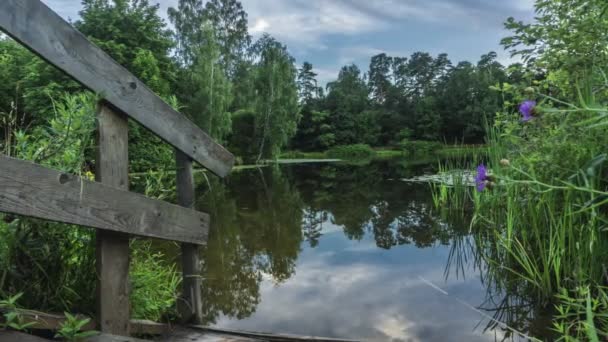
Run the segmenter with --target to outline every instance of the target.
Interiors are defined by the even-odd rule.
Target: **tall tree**
[[[527,62],[533,63],[537,62],[540,68],[554,70],[562,68],[574,73],[587,72],[594,66],[603,66],[608,64],[608,53],[605,43],[608,39],[608,3],[604,0],[537,0],[535,6],[537,14],[535,22],[531,24],[516,21],[514,18],[509,18],[505,24],[508,30],[513,31],[513,36],[502,39],[502,44],[515,56],[520,56]]]
[[[194,62],[194,56],[203,44],[207,44],[203,28],[207,22],[213,27],[216,41],[220,47],[222,67],[231,78],[236,73],[238,64],[245,56],[248,48],[251,43],[251,37],[248,32],[248,25],[247,14],[238,0],[210,0],[206,2],[202,0],[179,0],[177,8],[169,8],[168,13],[169,18],[176,28],[176,39],[178,43],[178,54],[182,63],[187,65]]]
[[[342,68],[336,81],[332,82],[327,85],[328,93],[326,100],[326,108],[331,112],[330,122],[335,134],[335,138],[336,144],[343,145],[361,142],[356,132],[366,128],[362,127],[360,128],[356,126],[366,120],[357,120],[357,117],[363,113],[369,107],[369,94],[367,85],[361,75],[361,70],[353,64]],[[370,130],[374,127],[368,127]]]
[[[175,73],[176,69],[170,56],[170,51],[174,46],[172,38],[172,33],[158,13],[159,5],[151,5],[149,0],[82,0],[83,8],[80,12],[81,19],[75,23],[76,28],[83,33],[120,63],[137,76],[142,77],[136,71],[146,69],[139,65],[135,68],[135,64],[145,57],[149,62],[157,65],[160,73],[160,79],[156,80],[157,87],[152,89],[162,95],[171,95],[163,92],[169,89],[168,85],[175,81]]]
[[[248,23],[247,14],[243,8],[241,2],[237,0],[210,0],[205,7],[205,18],[211,22],[216,31],[217,39],[220,45],[220,49],[222,54],[223,65],[229,75],[233,75],[239,62],[243,59],[251,42],[251,37],[248,32]]]
[[[256,102],[255,107],[255,135],[257,143],[257,160],[275,157],[295,134],[299,118],[298,103],[298,91],[296,82],[297,70],[294,65],[294,59],[288,52],[286,47],[267,34],[257,41],[252,48],[258,62],[256,66],[255,75]]]
[[[368,74],[369,80],[369,85],[372,99],[374,100],[376,104],[383,104],[387,101],[392,85],[390,78],[391,68],[393,64],[393,58],[388,56],[384,53],[372,57]]]
[[[179,0],[177,8],[171,7],[168,10],[168,17],[175,28],[176,54],[181,64],[187,66],[192,64],[196,55],[201,47],[206,43],[205,36],[202,31],[205,22],[204,9],[204,0]]]
[[[318,86],[316,78],[317,74],[313,70],[313,65],[308,62],[304,62],[298,73],[298,82],[299,94],[301,103],[306,104],[311,102],[318,94]]]
[[[197,125],[206,131],[213,137],[222,142],[232,130],[231,115],[229,111],[232,100],[232,92],[231,85],[226,76],[221,63],[219,45],[216,41],[213,27],[205,24],[203,31],[207,44],[200,46],[194,57],[194,64],[189,70],[190,81],[186,104],[186,110]]]

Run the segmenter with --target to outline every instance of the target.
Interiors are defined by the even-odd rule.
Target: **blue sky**
[[[364,71],[368,69],[370,57],[381,52],[394,56],[408,56],[417,51],[425,51],[435,54],[446,52],[454,63],[463,60],[477,61],[481,55],[491,51],[497,51],[500,62],[507,63],[511,61],[508,54],[498,43],[507,33],[503,28],[503,22],[510,16],[523,20],[530,20],[533,16],[533,0],[241,0],[249,16],[250,31],[256,38],[266,31],[286,44],[299,63],[306,61],[313,63],[322,84],[335,78],[341,66],[353,62],[359,65]],[[42,0],[64,18],[77,19],[81,5],[79,0]],[[150,0],[160,4],[162,17],[166,17],[166,8],[176,5],[177,0]]]

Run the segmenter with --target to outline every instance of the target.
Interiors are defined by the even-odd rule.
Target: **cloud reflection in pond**
[[[337,337],[361,338],[371,340],[418,341],[494,341],[494,333],[483,334],[482,316],[452,299],[438,292],[420,280],[419,276],[441,286],[454,296],[476,305],[483,301],[484,290],[475,271],[469,270],[466,280],[454,280],[444,281],[444,267],[448,256],[449,248],[442,245],[426,249],[419,249],[413,246],[403,246],[386,251],[376,248],[373,238],[365,238],[361,241],[349,241],[336,229],[325,229],[324,239],[317,249],[305,248],[299,256],[295,275],[279,286],[275,286],[271,278],[265,277],[260,290],[262,299],[253,316],[241,321],[235,321],[225,317],[218,321],[219,326],[249,330],[280,332]]]
[[[214,224],[204,258],[204,295],[209,323],[225,328],[383,341],[489,341],[503,338],[501,331],[483,332],[488,322],[481,314],[458,302],[455,297],[476,306],[484,302],[486,292],[477,271],[471,264],[459,264],[459,272],[452,269],[446,282],[445,264],[454,257],[451,253],[455,241],[466,241],[466,230],[455,223],[448,224],[433,213],[428,186],[389,181],[403,177],[399,172],[414,172],[391,168],[381,164],[372,164],[361,167],[338,165],[271,168],[233,175],[225,185],[218,184],[200,200],[200,208],[211,213]],[[421,277],[439,286],[451,295],[446,296],[427,284]]]

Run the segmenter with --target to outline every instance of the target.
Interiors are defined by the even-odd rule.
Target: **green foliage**
[[[4,323],[0,323],[0,328],[4,329],[9,328],[19,331],[23,331],[36,324],[33,322],[26,323],[23,317],[18,310],[17,302],[23,295],[23,293],[19,293],[15,295],[6,299],[0,299],[0,309],[3,313],[4,319]]]
[[[423,157],[435,155],[437,152],[443,148],[442,144],[438,142],[426,141],[418,141],[402,140],[400,144],[401,149],[409,156]]]
[[[552,70],[560,69],[575,75],[581,72],[585,72],[594,66],[604,67],[608,62],[608,54],[603,43],[608,37],[608,17],[607,12],[608,4],[602,0],[563,0],[559,1],[547,0],[538,0],[536,4],[536,21],[529,24],[518,22],[513,18],[509,18],[505,25],[507,29],[513,31],[514,35],[503,39],[502,43],[507,48],[512,49],[512,54],[522,56],[526,62],[534,63],[536,67]]]
[[[355,145],[348,145],[338,146],[334,147],[327,151],[327,156],[331,158],[350,159],[369,159],[375,156],[375,152],[369,145],[361,144],[357,144]]]
[[[475,214],[472,225],[477,248],[488,265],[487,283],[499,291],[506,291],[540,308],[556,306],[552,327],[564,341],[597,340],[606,339],[608,328],[605,263],[608,259],[608,240],[605,234],[608,220],[608,175],[606,166],[608,139],[606,132],[607,102],[606,81],[603,69],[608,63],[605,48],[600,46],[606,35],[608,5],[603,1],[587,1],[571,0],[545,1],[536,1],[537,17],[533,23],[526,24],[509,19],[505,26],[515,32],[513,36],[504,39],[503,43],[513,54],[522,56],[528,66],[507,70],[512,82],[498,83],[492,87],[503,99],[503,107],[489,124],[490,145],[486,159],[497,185],[481,193],[470,192],[465,201],[455,202],[459,206],[473,205]],[[538,105],[532,113],[534,119],[522,123],[516,106],[524,100],[536,100]],[[439,203],[455,203],[446,199],[463,190],[442,188],[435,191]]]
[[[211,25],[215,35],[214,40],[220,44],[221,64],[222,69],[227,71],[230,79],[234,76],[238,65],[242,60],[246,50],[251,42],[251,37],[248,32],[247,14],[238,0],[212,0],[205,2],[198,0],[179,0],[177,8],[169,8],[168,14],[169,18],[176,28],[176,38],[178,45],[178,55],[182,64],[187,65],[194,63],[198,51],[206,42],[202,39],[205,35],[204,31],[205,26]]]
[[[45,222],[29,219],[19,219],[9,216],[5,216],[4,221],[0,221],[1,230],[6,233],[4,251],[6,258],[1,264],[6,267],[0,272],[2,292],[7,293],[13,293],[22,292],[28,294],[22,298],[23,305],[27,307],[34,307],[41,310],[58,311],[68,310],[89,313],[94,312],[94,299],[88,295],[94,292],[95,280],[95,240],[92,231],[78,227]]]
[[[23,299],[26,306],[57,311],[77,309],[92,310],[93,299],[86,296],[86,289],[93,290],[95,275],[90,270],[94,269],[94,239],[91,231],[77,227],[14,217],[7,215],[0,223],[3,239],[1,250],[3,261],[2,290],[9,293],[21,292],[28,293]],[[33,161],[64,171],[92,177],[90,162],[93,146],[93,135],[95,123],[96,97],[88,93],[81,93],[73,95],[66,95],[53,102],[54,116],[50,117],[45,126],[37,126],[27,131],[21,130],[14,133],[14,146],[11,152],[16,157]]]
[[[175,79],[175,67],[169,54],[174,45],[171,38],[172,34],[158,13],[159,5],[151,5],[148,0],[82,0],[83,9],[79,12],[81,19],[75,22],[76,28],[91,39],[118,62],[139,77],[149,82],[148,86],[161,95],[165,96],[170,94],[162,92],[169,90],[168,84],[172,84]]]
[[[232,128],[231,115],[228,111],[232,101],[232,89],[221,64],[220,47],[215,39],[213,28],[206,25],[202,32],[205,42],[194,56],[194,65],[185,73],[184,78],[190,81],[183,84],[189,95],[185,96],[186,111],[197,125],[222,143]]]
[[[136,319],[143,319],[155,321],[161,321],[161,319],[168,319],[177,317],[176,304],[178,294],[181,281],[181,274],[176,270],[175,266],[166,261],[166,257],[160,252],[154,251],[150,242],[140,241],[136,240],[131,243],[132,253],[132,259],[130,269],[130,277],[132,288],[131,295],[132,317]]]
[[[79,319],[79,318],[69,313],[65,312],[64,314],[66,318],[64,322],[60,326],[60,327],[55,336],[55,338],[60,338],[66,341],[70,342],[74,342],[90,337],[94,336],[99,333],[95,331],[82,331],[83,327],[87,325],[91,320],[90,318]]]
[[[329,91],[324,106],[331,113],[329,121],[335,136],[335,145],[342,145],[355,144],[360,142],[357,132],[364,131],[369,128],[372,129],[375,127],[361,127],[357,126],[358,122],[363,123],[367,120],[357,120],[368,107],[368,91],[367,86],[362,78],[360,69],[354,65],[350,65],[342,68],[336,81],[332,82],[327,85]]]
[[[554,329],[562,336],[562,340],[567,342],[584,340],[595,341],[600,341],[598,335],[604,337],[608,336],[608,295],[605,287],[599,287],[592,289],[589,287],[581,287],[570,293],[563,288],[556,297],[559,301],[556,307],[557,312],[556,319],[554,323]]]
[[[19,130],[14,133],[14,147],[10,154],[14,155],[19,158],[29,160],[69,172],[79,174],[87,167],[86,162],[87,157],[92,153],[94,145],[95,115],[97,98],[89,93],[80,93],[73,95],[65,95],[57,101],[53,100],[54,116],[49,118],[46,126],[36,126],[30,131]]]
[[[263,158],[270,159],[278,155],[283,147],[287,145],[296,132],[299,119],[298,98],[298,92],[296,82],[296,75],[297,71],[293,64],[295,60],[288,52],[286,47],[268,35],[264,35],[252,46],[252,51],[259,60],[255,68],[253,77],[256,89],[257,99],[254,106],[255,110],[255,131],[254,140],[257,150],[256,162]]]
[[[319,89],[316,78],[317,74],[313,70],[312,64],[308,62],[304,62],[302,66],[298,71],[297,82],[299,93],[300,100],[302,104],[309,104],[317,98],[319,94]]]
[[[254,143],[256,113],[252,110],[240,110],[233,114],[232,119],[233,126],[232,129],[232,134],[229,141],[229,146],[231,147],[231,151],[237,155],[242,156],[246,162],[256,162],[255,158],[256,147]]]

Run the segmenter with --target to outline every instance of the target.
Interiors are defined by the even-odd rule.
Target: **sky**
[[[533,7],[534,0],[240,0],[249,15],[249,31],[255,38],[266,32],[272,35],[286,45],[299,64],[305,61],[312,62],[321,84],[335,79],[341,66],[355,62],[364,72],[368,69],[370,59],[373,55],[384,52],[392,56],[408,56],[417,51],[424,51],[432,54],[447,53],[454,64],[464,60],[476,62],[480,56],[490,51],[498,52],[500,62],[506,64],[513,62],[498,42],[509,33],[503,28],[504,21],[511,16],[519,20],[531,20],[534,14]],[[79,0],[42,0],[50,7],[66,19],[76,20],[81,6]],[[150,0],[151,3],[160,3],[160,15],[166,19],[167,8],[176,6],[178,0]]]

